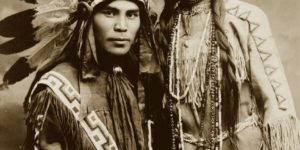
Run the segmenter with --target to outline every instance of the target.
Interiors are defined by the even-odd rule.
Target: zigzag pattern
[[[265,46],[264,45],[268,39],[267,38],[269,37],[263,38],[257,35],[258,31],[262,25],[256,22],[255,21],[251,8],[245,8],[245,7],[242,2],[237,2],[236,4],[232,3],[230,3],[234,5],[228,8],[227,11],[230,14],[238,17],[243,20],[245,20],[249,23],[250,31],[257,47],[259,53],[264,65],[265,71],[270,81],[271,85],[274,90],[277,97],[278,104],[280,109],[286,109],[286,108],[283,104],[287,99],[281,94],[280,94],[279,90],[282,84],[279,80],[278,82],[275,77],[272,76],[276,73],[277,69],[278,71],[278,66],[276,66],[267,62],[274,58],[271,57],[277,57],[272,54],[272,48],[271,50],[267,49],[270,48]]]
[[[257,29],[258,28],[260,27],[260,24],[258,23],[253,22],[255,21],[249,21],[249,17],[251,16],[251,11],[249,10],[244,10],[240,9],[240,5],[237,5],[237,6],[227,9],[227,12],[244,20],[248,20],[250,25],[250,30],[251,32],[255,32]]]

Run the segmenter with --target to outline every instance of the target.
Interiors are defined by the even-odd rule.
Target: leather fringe
[[[295,116],[289,115],[288,116],[284,116],[277,119],[272,122],[267,124],[264,128],[264,132],[265,144],[263,148],[265,150],[269,149],[270,150],[295,150],[299,149],[300,145],[300,129],[299,122]]]
[[[84,134],[81,129],[78,122],[75,118],[72,113],[59,99],[50,89],[46,89],[38,92],[32,97],[32,101],[28,106],[28,113],[26,120],[27,126],[27,130],[26,149],[33,149],[34,143],[33,139],[36,131],[35,130],[39,123],[36,119],[40,114],[44,114],[43,118],[46,118],[48,114],[47,111],[51,111],[52,116],[57,122],[59,127],[61,127],[62,132],[66,140],[66,144],[68,149],[77,150],[85,149],[86,150],[95,150],[94,146],[87,140],[83,139],[88,137],[82,136]],[[43,120],[43,125],[46,119]]]

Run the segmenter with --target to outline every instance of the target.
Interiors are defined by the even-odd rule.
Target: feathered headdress
[[[31,73],[37,70],[41,70],[48,67],[61,59],[63,52],[73,49],[80,51],[84,41],[82,39],[83,35],[83,31],[87,25],[88,20],[94,6],[106,0],[25,0],[25,2],[31,3],[36,5],[35,9],[29,9],[10,16],[0,21],[0,36],[8,37],[14,39],[0,44],[0,54],[4,54],[7,55],[19,53],[21,57],[16,61],[4,75],[3,82],[0,86],[0,90],[25,78]],[[144,0],[136,0],[137,2],[141,2],[146,7]]]

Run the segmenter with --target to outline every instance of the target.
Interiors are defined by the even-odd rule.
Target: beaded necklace
[[[176,141],[175,124],[175,120],[173,114],[173,99],[171,97],[169,92],[167,93],[166,94],[167,104],[169,115],[170,120],[171,136],[171,148],[172,150],[176,150]],[[176,28],[178,23],[179,15],[179,11],[176,11],[175,13],[174,24],[172,28],[172,31],[170,37],[172,37],[172,41],[169,45],[169,49],[172,50],[173,45],[175,45],[175,41],[174,36],[176,32],[177,28]],[[167,62],[168,66],[170,66],[171,62],[171,52],[172,54],[171,50],[168,54],[167,58]],[[167,89],[169,89],[169,82],[166,82],[165,87]],[[169,81],[169,76],[166,76],[166,81]],[[169,72],[170,68],[170,67],[167,67],[167,72]]]
[[[211,31],[210,36],[210,49],[205,73],[206,79],[206,87],[203,94],[205,98],[201,102],[201,121],[200,126],[202,133],[204,129],[204,120],[206,104],[207,93],[210,98],[210,130],[210,135],[208,139],[200,138],[196,144],[200,147],[207,149],[213,149],[215,150],[222,149],[222,144],[221,111],[221,95],[220,82],[221,78],[220,61],[220,53],[216,39],[215,34],[215,26],[213,21],[211,21],[210,28]],[[189,88],[192,83],[198,65],[200,53],[204,39],[204,35],[207,33],[206,27],[208,26],[211,12],[210,11],[206,21],[205,28],[200,42],[199,49],[197,53],[196,60],[194,67],[192,71],[192,76],[188,82],[184,90],[182,95],[180,95],[180,88],[179,83],[180,81],[178,65],[179,55],[179,49],[178,45],[179,41],[179,32],[181,20],[181,14],[178,10],[175,15],[174,25],[173,26],[171,36],[170,51],[168,54],[168,67],[169,75],[167,81],[169,81],[166,85],[166,87],[169,91],[167,95],[169,112],[170,117],[172,140],[172,150],[176,150],[176,137],[178,137],[176,134],[176,128],[174,116],[173,112],[174,106],[174,99],[177,104],[186,97],[189,91]],[[181,149],[184,149],[183,144],[181,111],[178,107],[179,118],[180,116],[177,126],[180,130],[179,134],[181,145]]]
[[[210,11],[206,20],[205,27],[205,28],[202,34],[198,51],[196,55],[196,61],[192,71],[192,75],[186,86],[186,87],[182,95],[180,95],[179,88],[179,79],[180,81],[179,74],[179,69],[176,68],[177,65],[178,67],[179,53],[179,41],[178,43],[179,35],[179,31],[181,19],[181,14],[178,15],[177,24],[174,29],[173,28],[175,38],[172,38],[170,61],[169,80],[169,91],[170,95],[178,101],[179,101],[186,97],[188,93],[190,86],[192,82],[195,77],[197,68],[198,68],[199,60],[201,52],[201,49],[204,42],[205,36],[207,32],[207,27],[209,23],[211,13]],[[175,72],[176,72],[176,76],[175,74],[176,80],[176,93],[173,91],[170,90],[173,89],[173,84],[172,79],[174,75],[172,74]],[[175,65],[176,63],[176,67]]]

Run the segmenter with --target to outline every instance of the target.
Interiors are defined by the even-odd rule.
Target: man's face
[[[112,54],[121,55],[126,54],[130,50],[131,46],[135,41],[136,36],[140,26],[140,14],[138,5],[136,3],[126,0],[117,0],[110,3],[104,7],[100,10],[96,10],[94,17],[93,17],[95,33],[95,38],[102,49]]]

